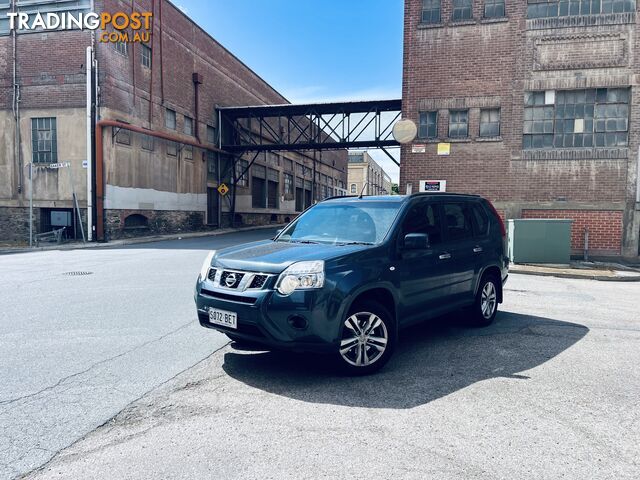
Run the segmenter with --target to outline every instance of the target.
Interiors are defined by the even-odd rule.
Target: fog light
[[[307,328],[308,324],[307,320],[303,317],[298,315],[297,315],[290,317],[288,320],[289,324],[295,329],[299,330],[303,330]]]

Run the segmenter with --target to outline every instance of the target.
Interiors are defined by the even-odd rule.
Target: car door
[[[473,300],[474,281],[476,269],[476,253],[474,252],[475,244],[472,215],[467,201],[445,201],[442,206],[444,229],[444,253],[438,257],[446,259],[447,265],[451,304],[452,308],[460,304],[467,303]]]
[[[475,241],[474,242],[473,251],[475,259],[475,272],[474,285],[476,285],[483,270],[487,265],[491,263],[491,259],[494,254],[495,247],[492,243],[490,232],[490,220],[489,215],[485,208],[480,201],[469,202],[469,207],[471,211],[472,215]]]
[[[448,294],[447,279],[447,262],[440,259],[443,238],[441,212],[437,204],[433,202],[421,201],[410,207],[400,226],[397,239],[398,263],[396,267],[402,311],[401,322],[404,324],[427,318],[438,313],[439,307]],[[426,233],[429,237],[429,248],[422,250],[407,250],[403,248],[404,236],[410,233]]]

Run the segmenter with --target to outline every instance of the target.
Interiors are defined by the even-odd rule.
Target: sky
[[[173,0],[177,5],[205,30],[289,100],[293,103],[342,101],[401,98],[402,58],[403,0]],[[398,178],[398,167],[380,151],[371,151],[372,156],[379,162],[396,183]],[[399,159],[399,150],[393,149],[391,153]]]

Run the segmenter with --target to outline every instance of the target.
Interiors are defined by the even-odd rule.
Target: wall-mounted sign
[[[415,154],[418,153],[426,153],[426,144],[414,144],[413,143],[411,152]]]
[[[47,168],[52,169],[56,169],[70,167],[70,162],[66,162],[62,163],[55,163],[47,165]]]
[[[420,192],[446,192],[446,186],[447,180],[420,180]]]
[[[451,144],[449,143],[438,143],[437,146],[437,155],[442,156],[446,156],[450,155]]]
[[[87,167],[88,169],[88,162],[87,160],[83,160],[82,163],[82,167],[86,169]]]

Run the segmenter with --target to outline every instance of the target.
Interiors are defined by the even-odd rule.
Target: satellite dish
[[[411,120],[407,119],[404,119],[397,121],[393,128],[393,136],[398,143],[402,144],[406,144],[412,142],[416,137],[418,132],[416,124]]]

